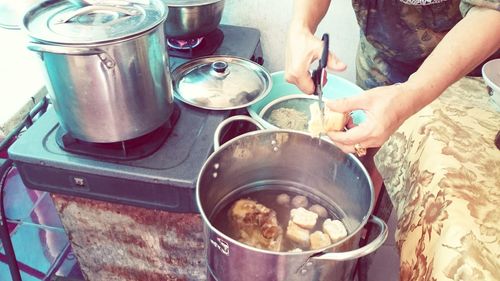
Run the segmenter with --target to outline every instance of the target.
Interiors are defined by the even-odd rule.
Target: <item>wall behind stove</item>
[[[293,0],[226,0],[223,16],[222,23],[236,25],[252,27],[259,29],[261,33],[261,41],[263,49],[265,62],[265,67],[272,72],[284,69],[285,61],[284,52],[287,28],[292,15]],[[339,58],[343,60],[348,66],[347,71],[338,74],[351,81],[355,82],[355,56],[359,39],[359,30],[352,7],[351,1],[347,1],[333,0],[329,10],[319,27],[316,34],[320,35],[325,32],[330,33],[330,50],[334,50]]]

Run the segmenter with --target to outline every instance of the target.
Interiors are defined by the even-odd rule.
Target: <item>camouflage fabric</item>
[[[397,0],[353,0],[353,5],[361,32],[356,64],[357,72],[357,84],[365,89],[406,81],[411,74],[416,71],[422,63],[449,30],[474,6],[478,6],[500,10],[500,0],[451,0],[430,5],[410,5]]]

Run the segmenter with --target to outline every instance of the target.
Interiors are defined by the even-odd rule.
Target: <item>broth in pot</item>
[[[247,245],[261,249],[280,252],[298,252],[321,249],[326,247],[340,240],[348,235],[346,228],[335,208],[310,196],[274,186],[265,186],[258,188],[253,188],[229,197],[220,204],[212,219],[214,227],[234,239]]]

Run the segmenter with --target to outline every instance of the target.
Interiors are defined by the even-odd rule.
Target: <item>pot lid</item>
[[[151,29],[163,22],[167,15],[167,10],[161,0],[133,0],[129,1],[119,0],[103,0],[91,2],[87,1],[63,0],[48,0],[33,7],[24,15],[23,26],[33,38],[46,42],[64,44],[88,44],[103,43],[131,37]]]
[[[178,7],[195,6],[199,6],[206,5],[218,2],[225,1],[223,0],[163,0],[166,5],[170,7]]]
[[[176,68],[172,73],[174,92],[177,98],[184,102],[200,108],[216,110],[226,110],[246,107],[256,102],[268,94],[272,85],[272,81],[268,72],[261,66],[251,61],[239,57],[223,56],[212,56],[192,60]]]

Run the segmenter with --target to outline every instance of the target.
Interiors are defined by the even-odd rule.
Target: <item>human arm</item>
[[[332,110],[342,112],[348,112],[359,109],[364,110],[366,114],[366,121],[346,132],[333,132],[329,133],[330,138],[345,152],[354,152],[353,144],[360,144],[364,147],[380,147],[400,125],[408,118],[438,97],[443,91],[453,83],[461,78],[500,47],[500,12],[493,9],[476,8],[470,10],[468,14],[450,30],[416,72],[405,83],[371,89],[358,96],[328,103]]]
[[[310,77],[309,70],[311,63],[320,58],[323,47],[322,41],[318,38],[314,36],[314,34],[318,25],[325,15],[330,4],[330,0],[294,0],[293,14],[287,37],[285,72],[286,81],[296,84],[299,89],[308,94],[312,94],[314,90],[314,85]],[[332,70],[341,71],[345,69],[346,65],[336,58],[334,54],[330,52],[329,55],[327,68]]]

